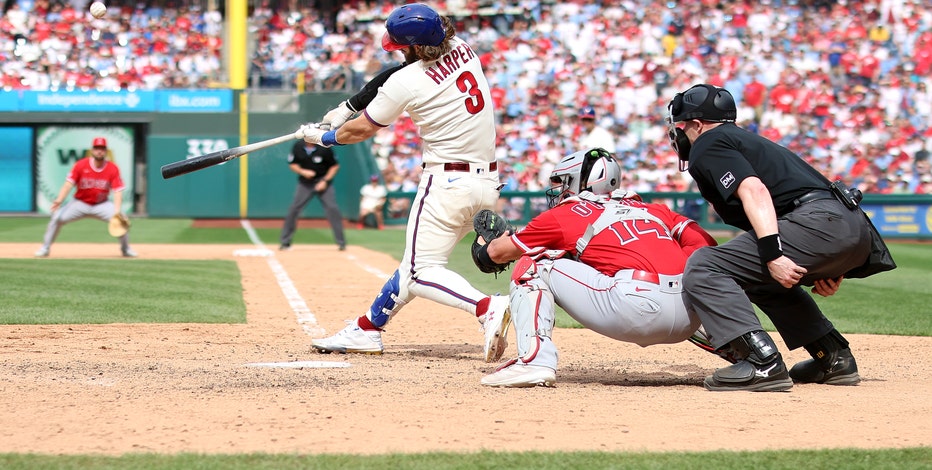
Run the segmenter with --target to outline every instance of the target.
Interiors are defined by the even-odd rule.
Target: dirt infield
[[[857,387],[801,385],[786,393],[711,393],[701,387],[702,378],[724,363],[688,344],[641,348],[581,330],[558,330],[553,334],[562,356],[556,389],[490,389],[479,385],[479,379],[495,367],[481,361],[481,336],[476,320],[460,311],[417,299],[404,309],[384,335],[385,356],[321,355],[308,351],[309,336],[299,323],[294,306],[304,303],[328,335],[365,310],[395,263],[390,257],[353,246],[343,253],[330,246],[302,246],[270,257],[233,255],[236,251],[255,247],[227,245],[134,245],[143,259],[235,259],[241,271],[248,321],[237,325],[159,324],[0,326],[2,363],[0,417],[0,452],[115,455],[134,452],[267,453],[386,453],[390,452],[572,450],[612,451],[749,450],[788,448],[894,448],[932,445],[932,338],[849,335],[864,381]],[[117,257],[117,245],[55,244],[52,257]],[[269,368],[246,364],[323,360],[340,368]],[[36,244],[0,244],[0,258],[30,257]],[[284,271],[301,297],[289,301],[280,286]],[[790,365],[807,357],[804,351],[783,350]]]

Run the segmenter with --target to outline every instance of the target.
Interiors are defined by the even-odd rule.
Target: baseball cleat
[[[511,316],[508,296],[494,295],[491,298],[487,313],[483,317],[484,339],[484,347],[483,347],[485,362],[489,363],[498,361],[502,356],[507,346],[506,336],[511,320]]]
[[[125,257],[130,258],[134,258],[138,257],[138,254],[133,250],[131,248],[127,248],[127,249],[122,251],[122,256]]]
[[[481,384],[486,386],[495,387],[522,388],[539,386],[552,387],[556,383],[555,371],[548,367],[538,366],[521,363],[513,360],[501,367],[493,373],[482,378]]]
[[[41,248],[35,252],[34,255],[35,257],[39,257],[41,258],[50,256],[49,255],[49,249],[45,248]]]
[[[805,360],[795,365],[790,369],[789,374],[795,383],[813,383],[833,385],[857,385],[860,381],[856,362],[849,348],[847,348],[842,350],[831,352],[824,362],[814,359]]]
[[[711,391],[745,391],[772,392],[787,391],[792,388],[793,383],[779,353],[775,359],[765,365],[757,365],[746,360],[742,360],[730,366],[716,370],[713,375],[705,378],[704,387]]]
[[[346,327],[332,336],[327,338],[313,339],[310,345],[320,353],[330,353],[335,352],[343,354],[350,353],[371,354],[378,355],[383,353],[383,347],[380,331],[367,331],[360,328],[354,320]]]

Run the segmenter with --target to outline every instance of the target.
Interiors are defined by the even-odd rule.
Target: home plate
[[[251,363],[245,364],[245,366],[252,367],[285,368],[347,368],[352,364],[345,362],[321,361],[290,361],[288,362],[279,362]]]

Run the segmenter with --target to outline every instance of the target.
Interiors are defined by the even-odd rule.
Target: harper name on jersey
[[[433,80],[437,84],[439,84],[457,70],[464,64],[475,58],[475,52],[464,42],[459,42],[459,44],[450,51],[435,62],[432,66],[428,67],[424,70],[425,74]]]

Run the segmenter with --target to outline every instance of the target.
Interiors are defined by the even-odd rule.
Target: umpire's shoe
[[[834,385],[857,385],[860,381],[856,363],[849,347],[849,342],[835,329],[831,329],[827,334],[804,346],[813,358],[796,364],[789,372],[790,377],[797,383],[814,383]]]
[[[857,385],[860,381],[856,362],[849,348],[838,351],[830,352],[821,359],[808,359],[793,366],[789,374],[795,383],[813,383],[833,385]]]
[[[711,391],[767,391],[772,392],[789,390],[793,385],[781,355],[769,335],[761,330],[746,333],[729,344],[740,353],[746,354],[745,358],[730,366],[716,370],[712,376],[706,377],[704,384],[705,388]]]

